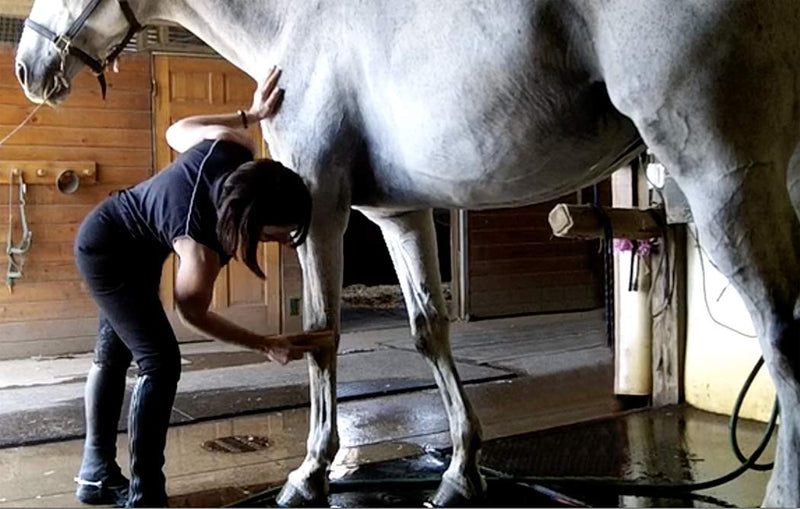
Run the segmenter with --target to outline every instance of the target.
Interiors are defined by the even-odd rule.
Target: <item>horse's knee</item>
[[[447,347],[449,321],[446,315],[442,313],[433,306],[430,306],[423,309],[416,310],[411,314],[412,334],[416,350],[427,357],[431,357],[437,355],[443,346]]]

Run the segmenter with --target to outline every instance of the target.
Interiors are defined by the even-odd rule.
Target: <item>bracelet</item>
[[[244,130],[248,128],[248,122],[246,113],[242,110],[237,110],[238,113],[241,118]]]

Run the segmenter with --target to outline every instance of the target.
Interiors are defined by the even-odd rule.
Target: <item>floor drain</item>
[[[269,446],[269,441],[266,437],[250,435],[238,435],[218,438],[204,442],[202,448],[211,452],[236,453],[243,453],[252,452],[265,449]]]

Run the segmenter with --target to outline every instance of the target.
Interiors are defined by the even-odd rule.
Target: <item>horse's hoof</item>
[[[278,496],[276,498],[276,504],[280,507],[329,507],[327,496],[318,494],[311,494],[302,490],[287,480]]]
[[[439,486],[436,493],[429,501],[425,503],[426,507],[474,507],[478,506],[485,501],[485,481],[481,478],[479,485],[482,488],[470,494],[465,493],[464,489],[456,483],[450,480],[445,476]]]

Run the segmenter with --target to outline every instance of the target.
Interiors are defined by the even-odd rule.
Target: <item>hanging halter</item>
[[[99,6],[101,0],[92,0],[64,33],[57,34],[43,25],[28,18],[25,21],[25,26],[31,29],[54,44],[61,59],[61,69],[63,73],[67,55],[75,56],[91,69],[99,81],[103,98],[106,96],[106,83],[104,72],[110,62],[114,61],[135,34],[143,28],[139,23],[129,5],[127,0],[116,0],[129,25],[128,31],[120,43],[112,47],[104,59],[93,57],[73,44],[74,39],[84,27],[89,18]]]

